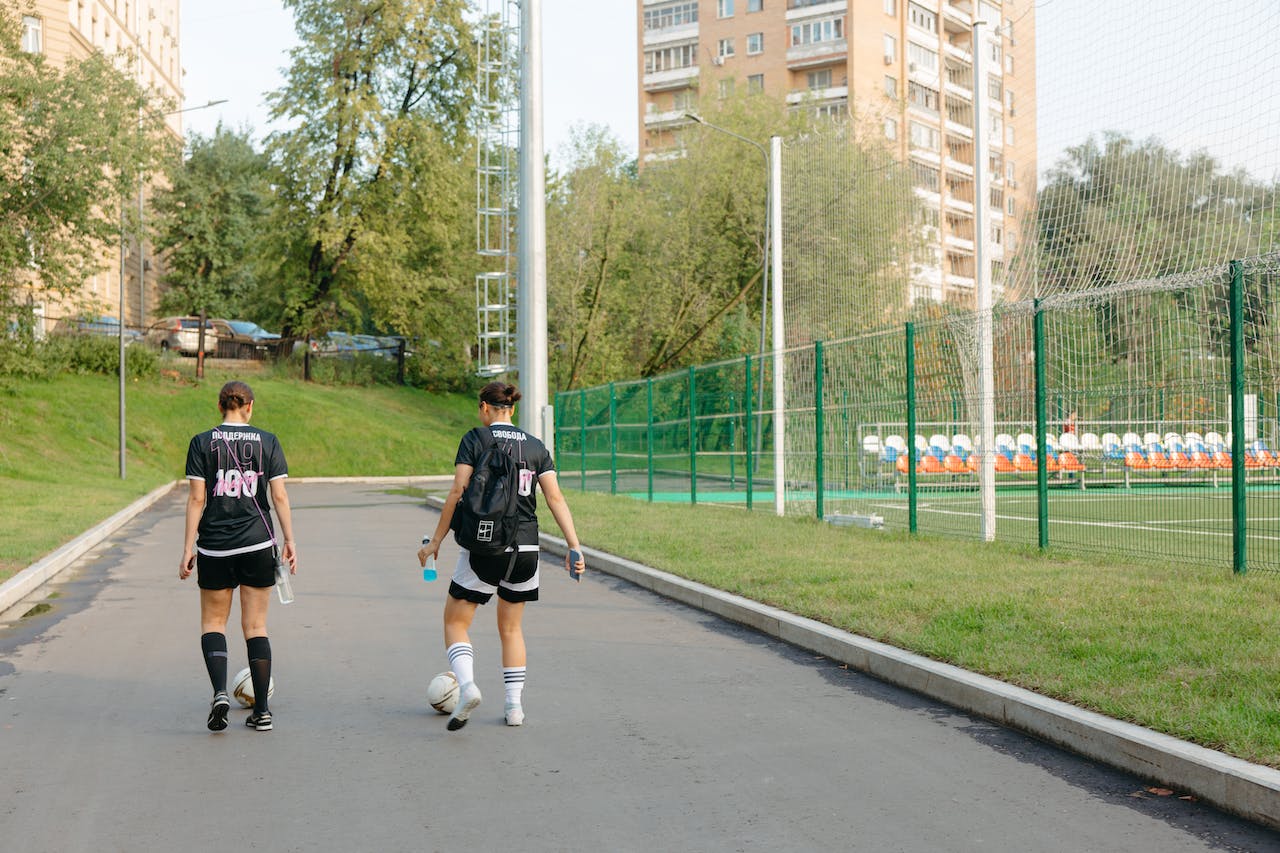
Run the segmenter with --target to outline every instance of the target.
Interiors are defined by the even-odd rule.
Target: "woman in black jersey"
[[[534,483],[541,489],[548,506],[571,550],[581,552],[569,507],[559,487],[552,457],[540,440],[511,424],[513,409],[521,395],[515,386],[493,381],[480,390],[480,420],[484,426],[467,433],[460,443],[455,461],[455,477],[434,533],[418,552],[420,564],[437,555],[444,537],[450,529],[455,509],[471,477],[484,446],[478,430],[488,428],[497,444],[516,460],[519,471],[517,549],[514,563],[505,555],[483,556],[462,550],[453,574],[444,611],[444,632],[447,657],[461,687],[458,703],[447,725],[452,732],[463,727],[482,698],[474,682],[473,651],[468,632],[478,606],[487,603],[494,594],[498,595],[497,616],[505,690],[505,719],[508,726],[520,726],[523,721],[522,693],[526,674],[526,651],[521,622],[525,602],[538,600],[538,529]],[[566,556],[566,568],[580,574],[586,566],[580,556],[571,567]]]
[[[298,560],[285,481],[288,471],[285,456],[275,435],[249,426],[255,396],[247,384],[235,380],[224,385],[218,397],[223,424],[192,437],[185,465],[189,484],[183,553],[178,576],[184,580],[198,570],[202,630],[201,645],[214,694],[206,724],[211,731],[225,730],[230,705],[226,690],[228,660],[226,630],[235,588],[240,587],[241,619],[254,692],[254,707],[245,724],[261,732],[272,730],[272,717],[267,704],[271,675],[272,655],[266,628],[267,609],[275,579],[275,554],[278,546],[294,574]],[[277,538],[270,519],[271,501],[275,506],[282,534]]]

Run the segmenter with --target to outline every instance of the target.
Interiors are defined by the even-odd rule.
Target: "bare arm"
[[[206,504],[205,481],[201,479],[188,479],[189,490],[185,513],[184,549],[179,568],[179,578],[185,580],[195,569],[195,547],[199,523]]]
[[[559,486],[557,476],[553,470],[541,475],[538,480],[549,510],[552,514],[563,534],[569,548],[581,554],[581,546],[577,536],[571,512]],[[566,555],[566,567],[578,575],[585,569],[585,559],[580,559],[570,566]]]
[[[291,508],[283,476],[270,481],[270,493],[280,525],[282,541],[282,556],[290,564],[291,574],[296,574],[297,568],[297,551],[292,527]]]
[[[435,531],[431,535],[429,543],[422,546],[417,553],[421,565],[425,566],[428,556],[437,557],[441,545],[450,528],[453,514],[474,470],[473,466],[460,463],[455,465],[455,476],[441,512]]]

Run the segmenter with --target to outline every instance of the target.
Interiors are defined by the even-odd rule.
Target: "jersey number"
[[[220,469],[217,473],[214,495],[236,498],[243,496],[248,497],[256,497],[259,477],[258,472],[250,470],[241,473],[239,469],[225,470]]]

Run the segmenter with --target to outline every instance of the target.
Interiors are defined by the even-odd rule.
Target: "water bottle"
[[[291,584],[289,563],[281,556],[277,558],[275,569],[276,573],[276,589],[280,603],[286,605],[294,602],[294,595]]]
[[[436,561],[434,555],[429,555],[423,570],[423,580],[427,582],[435,581],[437,578]],[[423,546],[430,544],[430,537],[424,537],[422,541]]]

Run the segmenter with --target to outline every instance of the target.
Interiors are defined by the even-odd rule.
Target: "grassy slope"
[[[118,479],[118,382],[113,377],[67,376],[48,383],[24,383],[15,395],[4,398],[0,410],[0,581],[161,484],[183,477],[186,450],[190,435],[219,423],[216,401],[219,386],[230,377],[210,371],[203,382],[173,377],[130,383],[126,393],[126,480]],[[256,398],[254,424],[281,437],[293,476],[450,474],[458,435],[475,422],[474,402],[470,397],[431,395],[411,389],[306,386],[296,382],[249,376]]]

